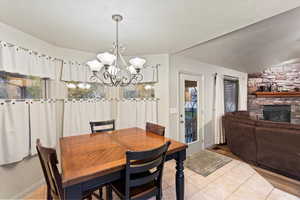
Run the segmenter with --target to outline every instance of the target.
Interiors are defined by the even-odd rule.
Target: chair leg
[[[47,200],[52,200],[53,199],[51,193],[51,192],[48,186],[47,187]]]
[[[157,194],[156,196],[156,200],[161,200],[161,194]]]
[[[107,185],[106,188],[106,199],[108,200],[112,200],[113,199],[112,196],[112,189],[111,185]]]
[[[103,190],[102,186],[99,190],[99,199],[102,200],[103,200]]]

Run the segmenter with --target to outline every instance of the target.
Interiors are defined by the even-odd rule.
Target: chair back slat
[[[165,135],[165,127],[161,126],[160,125],[148,122],[146,124],[146,131],[155,133],[156,134],[163,136]]]
[[[142,176],[141,178],[137,178],[130,180],[130,185],[128,186],[133,187],[143,185],[150,182],[155,181],[158,177],[160,173],[160,170],[156,170],[155,172],[151,173],[148,175]]]
[[[111,131],[115,130],[115,120],[109,120],[107,121],[102,121],[94,122],[90,122],[91,132],[93,133]],[[99,128],[101,129],[98,129]]]
[[[168,146],[164,145],[158,148],[146,151],[136,151],[138,152],[131,151],[127,151],[126,153],[127,159],[132,160],[141,160],[139,161],[147,160],[153,158],[153,160],[160,156],[168,149]]]
[[[158,157],[158,158],[150,162],[138,164],[133,166],[131,166],[130,171],[132,173],[139,173],[144,172],[148,170],[152,169],[159,166],[163,160],[163,158],[162,157]]]
[[[48,192],[50,192],[47,197],[50,195],[52,199],[63,199],[64,196],[62,187],[61,176],[57,167],[58,162],[56,153],[55,149],[43,147],[41,144],[39,139],[37,139],[36,143],[36,147],[41,165],[42,167],[44,176],[46,181]]]
[[[161,181],[166,153],[170,144],[170,140],[162,146],[152,150],[135,152],[133,151],[126,151],[126,158],[125,181],[125,199],[129,199],[130,191],[132,187],[140,186],[149,183],[154,183],[156,187],[161,189],[162,185]],[[152,168],[154,170],[152,173]]]

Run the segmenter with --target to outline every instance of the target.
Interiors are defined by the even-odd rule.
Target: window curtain
[[[66,81],[85,82],[97,82],[95,81],[91,81],[90,78],[92,75],[92,73],[90,69],[87,65],[80,64],[76,62],[70,61],[63,61],[62,75],[61,79],[62,81]]]
[[[215,140],[215,144],[220,144],[225,143],[225,136],[223,131],[222,122],[222,117],[224,114],[224,76],[220,74],[216,74],[215,79],[215,87],[214,92],[215,90],[214,99],[214,124]]]
[[[146,125],[146,101],[144,100],[140,100],[142,101],[137,101],[137,114],[136,119],[137,117],[137,122],[136,126],[140,128],[145,129]]]
[[[56,104],[55,100],[54,100],[49,99],[49,100],[30,101],[30,124],[31,146],[31,155],[37,154],[35,146],[36,144],[36,139],[38,138],[41,140],[42,144],[48,147],[55,147],[56,145],[57,140],[56,125]]]
[[[136,100],[132,99],[132,100],[123,99],[123,100],[118,101],[117,106],[117,128],[120,129],[134,127],[136,127],[137,111],[137,105]]]
[[[59,60],[55,60],[54,62],[55,74],[55,79],[47,81],[47,95],[49,98],[60,99],[64,99],[68,97],[68,88],[67,88],[65,83],[59,80],[62,72],[62,66],[63,62]]]
[[[132,99],[130,100],[124,99],[117,102],[117,128],[124,128],[137,127],[145,129],[146,122],[158,123],[157,122],[157,100],[153,99]]]
[[[247,97],[248,93],[247,89],[248,89],[247,83],[248,79],[247,81],[247,76],[241,76],[243,77],[239,77],[239,110],[247,110]]]
[[[48,56],[37,54],[31,51],[25,50],[17,46],[12,46],[0,40],[0,71],[30,76],[34,76],[42,78],[46,78],[55,79],[55,68],[54,66],[55,58]]]
[[[84,134],[90,133],[91,131],[89,123],[91,121],[98,121],[111,120],[112,118],[111,109],[112,111],[112,102],[107,100],[101,100],[92,99],[88,100],[64,100],[64,106],[63,129],[63,137],[68,136]]]
[[[3,99],[0,103],[0,129],[1,127],[0,135],[0,165],[12,163],[20,161],[24,158],[29,155],[29,107],[28,102],[20,102],[16,101],[6,102]]]

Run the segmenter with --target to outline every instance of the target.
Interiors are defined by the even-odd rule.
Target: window
[[[38,99],[43,98],[43,93],[45,86],[45,80],[40,78],[29,76],[16,75],[14,74],[4,72],[0,72],[0,99],[27,99],[25,98],[34,99]]]
[[[106,98],[106,88],[100,84],[98,83],[89,83],[90,87],[88,88],[83,89],[79,87],[79,84],[81,83],[68,82],[68,84],[73,84],[74,86],[74,88],[72,88],[68,87],[68,98],[77,99],[77,98],[81,99],[86,98]]]
[[[226,79],[225,77],[224,82],[224,106],[225,112],[234,112],[238,110],[238,84],[239,84],[238,80],[230,79]]]
[[[154,84],[152,82],[151,84],[147,83],[148,84],[139,84],[122,88],[122,90],[123,98],[127,99],[136,98],[154,98],[155,96]]]

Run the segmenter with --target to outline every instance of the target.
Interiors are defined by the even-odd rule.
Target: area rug
[[[206,150],[202,150],[201,152],[195,153],[190,156],[188,156],[186,161],[185,162],[185,167],[205,177],[209,175],[218,169],[222,167],[231,161],[232,161],[232,159],[222,155]]]

